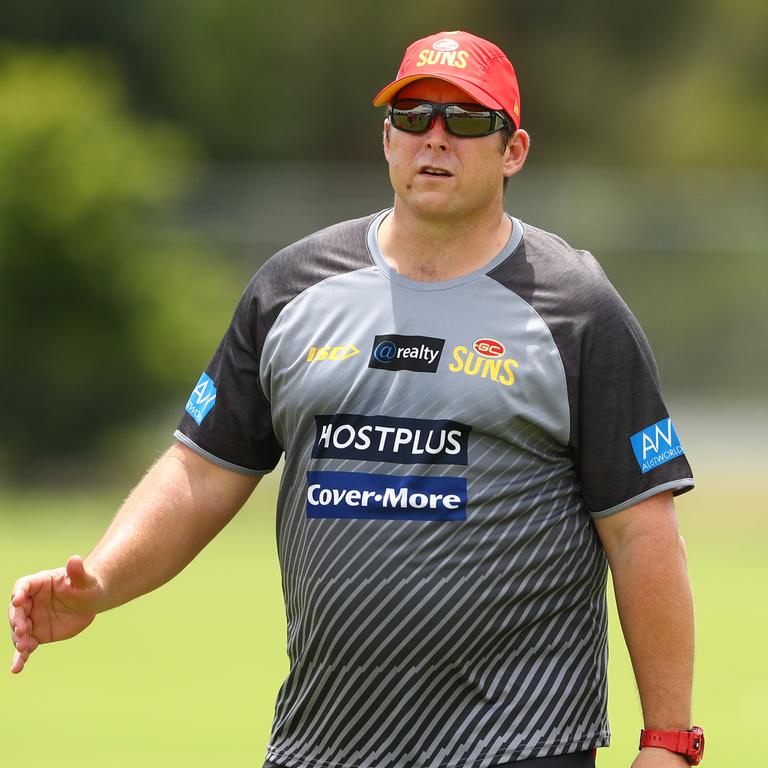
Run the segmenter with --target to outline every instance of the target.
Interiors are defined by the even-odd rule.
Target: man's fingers
[[[37,648],[39,644],[37,640],[31,635],[27,635],[27,636],[16,639],[14,645],[16,651],[22,654],[27,654],[27,656]]]
[[[11,673],[17,674],[23,670],[25,665],[29,658],[31,651],[17,651],[14,654],[11,666]]]
[[[12,625],[12,628],[16,637],[20,638],[27,634],[31,629],[31,624],[28,619],[23,618],[25,617],[20,617],[15,620]]]
[[[29,585],[25,579],[17,581],[14,587],[11,599],[11,605],[16,606],[22,605],[27,600]]]
[[[9,622],[12,630],[15,632],[17,631],[26,625],[27,615],[27,611],[25,611],[23,606],[14,606],[12,603],[9,607],[8,612]]]
[[[20,652],[16,651],[13,656],[11,666],[11,671],[13,674],[17,674],[22,671],[24,666],[24,662],[22,658]]]
[[[54,570],[43,571],[23,577],[15,583],[12,594],[11,603],[16,606],[20,606],[26,602],[31,600],[43,590],[51,584],[51,581],[62,569]]]
[[[21,617],[14,622],[13,629],[17,638],[20,638],[32,635],[33,629],[33,623],[30,617]]]
[[[9,623],[13,632],[21,636],[32,630],[32,622],[29,613],[31,610],[31,600],[28,605],[17,607],[10,604],[8,612]]]
[[[32,652],[36,649],[38,645],[37,641],[30,637],[25,640],[17,640],[14,642],[15,650],[12,660],[11,667],[11,672],[15,674],[21,672],[30,656]]]

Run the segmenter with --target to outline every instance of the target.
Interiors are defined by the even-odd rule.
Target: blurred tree
[[[768,160],[764,127],[768,119],[767,53],[768,5],[762,0],[650,0],[637,4],[586,0],[572,4],[546,0],[421,0],[391,0],[386,7],[357,0],[335,0],[332,6],[312,0],[288,4],[270,0],[136,0],[129,4],[94,4],[85,0],[38,0],[36,15],[25,5],[6,3],[0,37],[16,41],[77,42],[106,46],[119,60],[130,81],[132,97],[146,112],[180,121],[217,160],[365,161],[379,157],[378,135],[383,114],[371,108],[371,98],[394,74],[406,43],[440,29],[469,29],[497,42],[510,53],[521,79],[524,123],[534,135],[533,164],[581,163],[748,164],[755,156],[763,166]],[[723,130],[734,140],[723,142]]]
[[[30,474],[54,457],[83,458],[112,427],[148,417],[174,395],[181,400],[224,328],[238,291],[225,264],[208,269],[212,257],[193,245],[182,250],[160,245],[152,215],[176,199],[187,180],[190,146],[177,131],[139,123],[125,111],[115,75],[105,57],[6,51],[0,54],[0,399],[0,450],[6,470],[12,477]]]
[[[676,45],[660,53],[655,62],[652,76],[639,81],[613,124],[617,135],[611,137],[620,155],[643,164],[743,168],[768,167],[768,83],[768,4],[761,0],[708,0],[691,13]]]

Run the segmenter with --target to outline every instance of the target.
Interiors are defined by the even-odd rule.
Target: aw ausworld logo
[[[203,373],[189,398],[185,409],[195,420],[199,426],[214,406],[216,400],[217,390],[212,379],[205,373]]]
[[[395,334],[375,335],[368,368],[393,371],[406,370],[425,373],[436,373],[446,339],[422,336],[408,336]]]
[[[683,455],[684,451],[671,419],[667,418],[638,432],[630,438],[633,451],[643,474],[648,472],[677,457]]]

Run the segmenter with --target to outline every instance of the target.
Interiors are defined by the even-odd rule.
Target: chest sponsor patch
[[[195,420],[200,425],[204,419],[215,405],[217,390],[212,379],[205,373],[203,372],[187,402],[185,409]]]
[[[465,424],[449,420],[431,420],[350,414],[315,415],[316,431],[312,454],[312,458],[330,458],[388,462],[404,464],[444,464],[467,465],[469,436],[472,428]]]
[[[640,431],[630,438],[633,451],[643,474],[648,472],[684,453],[682,446],[671,419],[667,418]]]
[[[405,520],[424,521],[461,521],[466,519],[467,495],[466,479],[455,477],[394,476],[351,472],[307,471],[306,515],[311,518]]]
[[[369,368],[393,371],[406,370],[425,373],[436,373],[445,343],[444,339],[422,336],[408,336],[393,334],[375,336],[368,366]]]

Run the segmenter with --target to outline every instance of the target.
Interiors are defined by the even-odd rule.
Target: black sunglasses
[[[400,99],[390,105],[388,116],[392,125],[399,130],[415,133],[425,132],[430,127],[438,114],[442,116],[448,132],[456,136],[465,137],[479,137],[489,135],[505,128],[515,131],[501,112],[477,105],[456,103],[438,103],[414,99]]]

